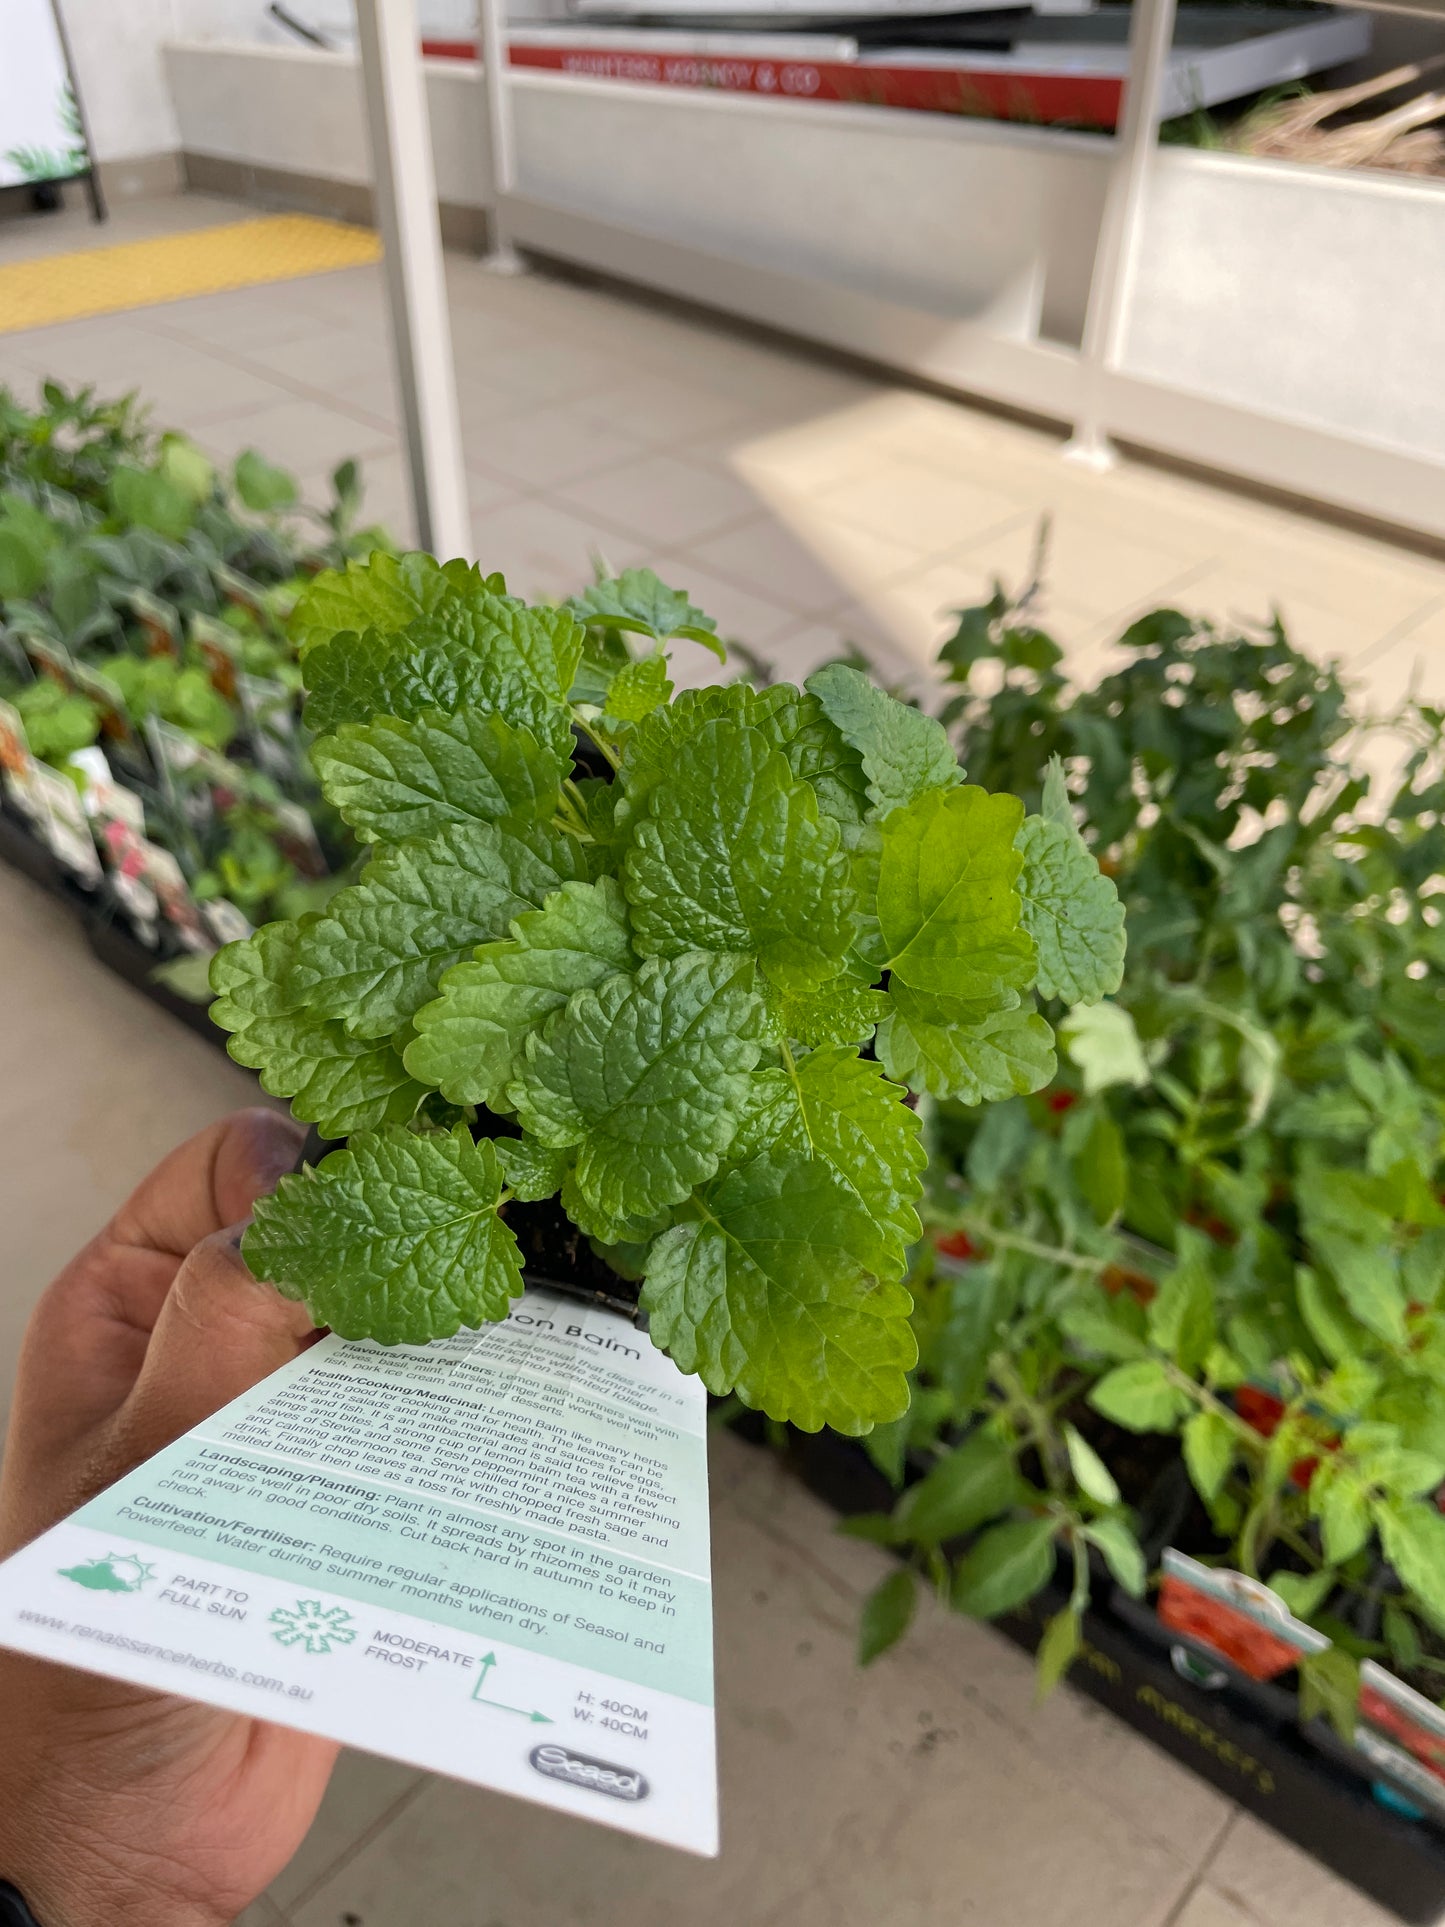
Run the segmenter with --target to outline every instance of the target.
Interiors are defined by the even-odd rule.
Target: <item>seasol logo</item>
[[[648,1781],[640,1773],[573,1752],[561,1744],[553,1742],[535,1747],[529,1756],[531,1766],[541,1774],[628,1801],[639,1801],[647,1796],[649,1789]]]

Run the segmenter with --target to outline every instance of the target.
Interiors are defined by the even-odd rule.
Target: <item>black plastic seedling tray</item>
[[[0,859],[46,890],[74,918],[87,945],[100,962],[151,1001],[214,1046],[224,1051],[226,1037],[210,1020],[205,1007],[182,998],[155,979],[154,972],[170,953],[154,951],[139,941],[121,919],[103,886],[92,892],[80,886],[23,819],[7,804],[0,806]]]
[[[1085,1645],[1069,1676],[1071,1683],[1178,1759],[1292,1842],[1414,1927],[1433,1927],[1445,1912],[1445,1837],[1428,1819],[1412,1820],[1382,1804],[1367,1770],[1321,1721],[1300,1729],[1291,1692],[1246,1678],[1209,1650],[1195,1646],[1161,1623],[1148,1603],[1135,1601],[1114,1586],[1098,1586],[1085,1619]],[[807,1487],[843,1516],[890,1510],[897,1496],[860,1446],[827,1432],[790,1437],[789,1456]],[[996,1622],[1000,1631],[1027,1651],[1035,1650],[1048,1620],[1067,1603],[1073,1575],[1061,1569],[1056,1580],[1025,1607]],[[1191,1658],[1219,1684],[1206,1688],[1179,1669]]]

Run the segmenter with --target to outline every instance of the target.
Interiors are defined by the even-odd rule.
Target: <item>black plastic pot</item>
[[[1300,1728],[1295,1695],[1283,1687],[1247,1678],[1207,1648],[1195,1645],[1162,1624],[1151,1607],[1107,1583],[1097,1586],[1085,1622],[1085,1645],[1070,1674],[1071,1682],[1336,1873],[1415,1927],[1433,1927],[1445,1909],[1445,1835],[1428,1816],[1413,1820],[1385,1805],[1364,1762],[1319,1721]],[[807,1487],[842,1515],[891,1510],[896,1494],[859,1445],[832,1433],[790,1436],[789,1458]],[[1027,1651],[1036,1649],[1048,1619],[1063,1608],[1071,1592],[1072,1575],[1062,1561],[1055,1580],[1026,1606],[996,1622],[1000,1631]],[[761,1429],[742,1427],[743,1437],[761,1437]]]

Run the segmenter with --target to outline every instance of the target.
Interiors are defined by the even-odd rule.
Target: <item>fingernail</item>
[[[251,1214],[247,1216],[224,1230],[220,1235],[221,1241],[227,1245],[239,1251],[244,1234],[251,1222]]]

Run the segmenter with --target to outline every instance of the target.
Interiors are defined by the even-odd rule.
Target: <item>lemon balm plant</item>
[[[250,1266],[342,1335],[417,1344],[504,1317],[522,1284],[515,1208],[555,1196],[575,1232],[640,1288],[653,1340],[685,1370],[778,1419],[860,1433],[903,1412],[916,1351],[905,1279],[925,1158],[917,1098],[987,1102],[1037,1090],[1054,1075],[1053,1032],[1034,1006],[1034,988],[1086,1003],[1118,985],[1123,915],[1052,782],[1041,814],[967,784],[942,726],[841,664],[816,672],[805,689],[733,683],[673,694],[667,645],[682,636],[722,651],[712,621],[646,570],[600,581],[564,607],[529,607],[466,563],[383,555],[316,578],[295,611],[316,771],[326,795],[372,852],[364,871],[320,913],[266,926],[216,957],[214,1017],[232,1033],[229,1050],[325,1135],[350,1140],[259,1205],[242,1247]]]

